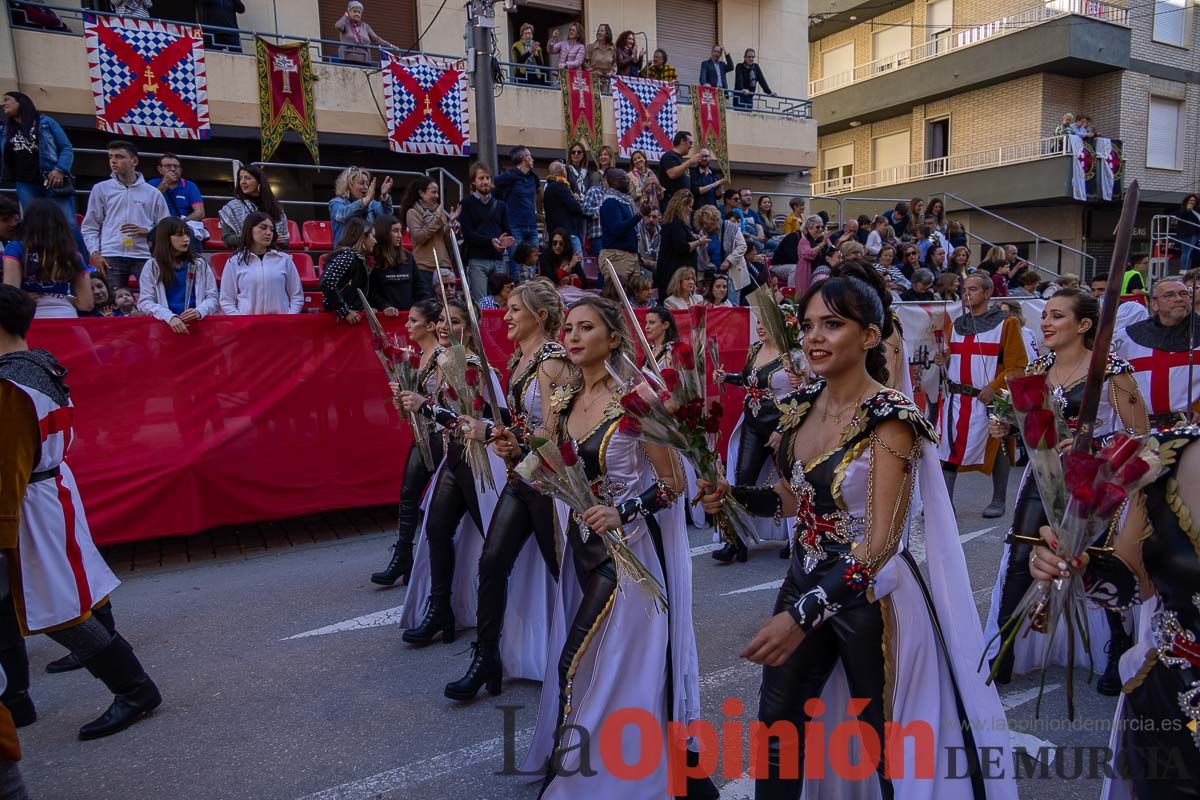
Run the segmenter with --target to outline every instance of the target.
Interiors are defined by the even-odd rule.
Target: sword
[[[483,381],[487,399],[491,406],[493,416],[499,420],[501,405],[493,381],[493,374],[486,354],[486,350],[473,300],[469,298],[469,286],[464,268],[458,253],[457,242],[451,234],[451,255],[456,267],[462,287],[468,298],[465,304],[468,314],[468,319],[479,345],[479,350],[477,354],[483,368]],[[442,288],[443,298],[447,296],[440,269],[440,263],[434,248],[435,271]]]
[[[610,259],[606,258],[605,263],[608,272],[608,276],[618,295],[624,309],[629,318],[632,327],[641,346],[646,359],[646,365],[661,381],[662,375],[652,350],[639,323],[629,299]]]
[[[1107,283],[1087,375],[1083,388],[1077,433],[1072,445],[1072,452],[1092,453],[1093,439],[1098,408],[1106,373],[1107,361],[1116,319],[1117,308],[1120,302],[1121,280],[1124,268],[1128,258],[1140,191],[1138,183],[1135,179],[1126,190],[1119,222],[1116,232]]]

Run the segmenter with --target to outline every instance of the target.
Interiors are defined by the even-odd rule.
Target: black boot
[[[68,652],[68,654],[47,664],[46,672],[50,674],[58,674],[80,669],[84,666],[73,653]],[[116,635],[115,623],[110,602],[93,609],[93,616],[112,634]]]
[[[115,696],[111,705],[101,716],[80,728],[79,735],[80,740],[90,740],[112,735],[128,727],[161,704],[162,699],[157,687],[147,675],[129,644],[118,633],[102,650],[83,660],[84,665],[92,675],[101,680]]]
[[[451,643],[455,640],[456,624],[450,604],[450,595],[440,596],[431,595],[428,600],[425,615],[421,623],[417,627],[405,630],[402,636],[403,642],[425,646],[431,644],[440,633],[444,643]]]
[[[726,542],[721,549],[711,553],[712,558],[723,563],[732,563],[735,559],[739,562],[745,563],[748,559],[748,548],[740,539],[733,543]]]
[[[1097,690],[1099,694],[1112,697],[1120,695],[1123,685],[1119,671],[1119,662],[1121,657],[1133,644],[1133,640],[1124,630],[1123,623],[1115,626],[1110,619],[1111,634],[1109,642],[1104,646],[1108,657],[1105,671],[1097,683]],[[1106,612],[1112,614],[1116,612]]]
[[[487,691],[494,696],[500,694],[502,689],[502,666],[498,642],[477,641],[472,644],[473,655],[471,663],[465,675],[459,680],[446,685],[444,693],[447,698],[461,702],[467,702],[473,700],[481,688],[486,685]]]
[[[779,558],[785,560],[789,560],[791,556],[791,544],[789,543],[783,546],[778,552]]]
[[[28,692],[30,684],[27,653],[23,641],[0,651],[0,664],[3,668],[7,682],[5,690],[0,697],[0,701],[9,711],[17,728],[32,724],[37,718],[36,708]]]
[[[413,567],[413,544],[399,541],[392,546],[393,552],[388,565],[383,571],[372,574],[370,579],[372,583],[384,586],[391,586],[401,579],[407,581]]]

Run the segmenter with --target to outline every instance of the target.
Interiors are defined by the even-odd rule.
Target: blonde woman
[[[697,236],[689,224],[692,214],[694,199],[688,190],[679,190],[671,198],[663,215],[660,242],[654,277],[655,285],[661,298],[666,298],[669,283],[677,270],[683,267],[695,267],[697,263],[697,251],[707,245],[707,237]]]
[[[332,239],[335,243],[340,240],[343,227],[350,218],[361,218],[370,224],[379,216],[393,214],[390,192],[393,184],[391,176],[386,176],[378,187],[380,199],[375,199],[377,183],[367,170],[353,166],[341,171],[335,183],[335,197],[329,201],[329,209],[332,226]]]
[[[703,305],[704,301],[703,297],[696,293],[696,270],[690,267],[680,267],[673,275],[668,286],[668,295],[663,302],[664,307],[674,310],[686,310],[692,306]]]

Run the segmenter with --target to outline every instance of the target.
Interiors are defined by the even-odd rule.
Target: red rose
[[[1091,486],[1095,481],[1100,468],[1104,464],[1104,460],[1090,454],[1073,452],[1066,455],[1063,460],[1065,484],[1069,490],[1079,486]]]
[[[720,432],[720,417],[708,416],[705,420],[704,427],[706,433],[713,434]]]
[[[1012,377],[1008,378],[1008,384],[1011,394],[1012,405],[1017,412],[1029,413],[1038,409],[1043,409],[1047,404],[1049,395],[1046,374]]]
[[[572,467],[576,465],[578,461],[578,457],[572,442],[568,440],[560,444],[559,448],[559,452],[563,462],[566,467]]]
[[[415,352],[410,352],[408,359],[409,366],[415,369],[420,369],[420,355]]]
[[[445,387],[445,393],[448,399],[454,401],[458,401],[458,396],[453,386],[447,384]]]
[[[635,391],[631,391],[626,393],[621,397],[620,402],[623,408],[629,413],[637,417],[643,417],[650,413],[651,408],[648,402]]]
[[[482,411],[484,408],[484,399],[480,396],[476,396],[472,402],[472,406],[473,410],[478,411]]]
[[[1092,508],[1096,501],[1096,489],[1091,485],[1084,485],[1073,488],[1070,493],[1072,499],[1076,504],[1074,511],[1075,515],[1081,519],[1089,516]]]
[[[1112,471],[1116,472],[1128,461],[1140,452],[1142,445],[1140,441],[1124,434],[1116,434],[1106,447],[1101,452],[1101,457],[1108,462]]]
[[[480,376],[479,370],[473,367],[467,367],[464,374],[466,383],[471,386],[476,386],[479,384]]]
[[[635,417],[627,416],[623,416],[619,424],[619,431],[624,434],[631,437],[640,437],[642,434],[642,425]]]
[[[681,383],[679,373],[673,369],[667,368],[662,371],[662,378],[666,385],[667,390],[673,393],[680,387]]]
[[[1127,498],[1127,493],[1122,487],[1112,482],[1106,481],[1100,485],[1095,497],[1094,506],[1094,513],[1101,518],[1107,518],[1117,511]]]
[[[1134,485],[1150,470],[1150,465],[1144,459],[1135,456],[1124,463],[1115,474],[1115,478],[1121,485],[1126,487]]]
[[[710,404],[708,413],[710,417],[713,417],[719,419],[723,417],[724,409],[720,402],[714,399]]]
[[[682,369],[689,370],[694,370],[696,367],[695,355],[690,345],[685,342],[677,342],[674,347],[673,351],[678,364]]]
[[[1023,429],[1024,440],[1028,447],[1035,450],[1052,448],[1056,446],[1058,439],[1054,413],[1048,409],[1039,408],[1027,413],[1024,420]]]
[[[697,305],[689,307],[690,322],[693,327],[699,327],[703,325],[706,313],[706,307],[702,305]]]
[[[393,346],[389,344],[382,347],[382,352],[384,356],[389,362],[393,360],[396,352],[396,350]]]

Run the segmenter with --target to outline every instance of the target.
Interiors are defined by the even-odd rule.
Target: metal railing
[[[1152,282],[1165,277],[1172,272],[1170,265],[1172,249],[1178,249],[1180,256],[1180,267],[1182,270],[1182,257],[1185,252],[1191,251],[1188,267],[1191,268],[1192,264],[1200,265],[1200,247],[1180,236],[1180,231],[1194,226],[1191,223],[1171,214],[1159,214],[1151,218],[1150,238],[1151,244],[1149,267],[1149,277]]]
[[[1056,19],[1068,16],[1082,16],[1128,27],[1128,8],[1092,0],[1048,0],[1024,11],[951,34],[944,34],[914,47],[856,66],[852,69],[810,81],[810,97],[862,82],[886,73],[917,64]]]
[[[184,21],[162,20],[183,25],[198,26],[205,32],[206,49],[232,54],[254,56],[254,36],[289,42],[305,42],[308,46],[313,60],[350,67],[378,71],[384,52],[399,56],[420,54],[450,61],[462,61],[464,57],[422,51],[383,47],[352,45],[353,50],[366,51],[369,61],[363,62],[345,60],[329,54],[330,50],[340,49],[345,42],[273,32],[264,32]],[[726,89],[727,106],[730,111],[759,113],[806,119],[811,119],[811,103],[808,99],[754,93],[747,95]],[[559,90],[557,68],[497,61],[497,65],[507,83],[523,87]],[[14,27],[62,35],[81,35],[85,15],[120,16],[112,13],[77,8],[39,4],[37,8],[54,12],[64,23],[76,23],[70,31],[58,31],[18,24],[14,7],[10,6],[10,14]],[[680,104],[692,104],[692,85],[679,82],[677,99]],[[236,37],[237,44],[216,42],[212,34]],[[604,94],[610,93],[606,84]]]
[[[1066,136],[1051,136],[1010,145],[962,154],[958,154],[812,183],[813,195],[835,195],[860,190],[955,174],[1060,156],[1070,155],[1070,147]]]

